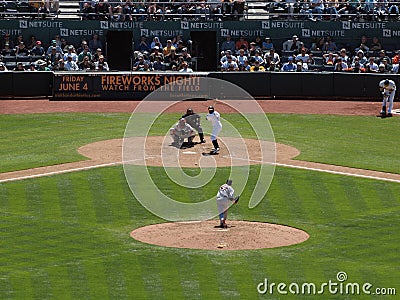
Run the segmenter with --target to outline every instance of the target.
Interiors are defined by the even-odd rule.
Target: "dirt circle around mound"
[[[219,138],[220,147],[221,149],[219,155],[205,157],[201,154],[209,152],[212,148],[212,144],[207,136],[207,143],[201,144],[197,143],[192,147],[184,149],[179,149],[171,145],[171,140],[169,136],[150,136],[148,137],[131,137],[124,140],[118,139],[101,141],[92,143],[79,148],[78,152],[83,155],[90,158],[94,161],[100,161],[104,163],[111,162],[122,161],[129,164],[150,166],[179,167],[201,168],[202,167],[216,167],[239,166],[272,163],[276,161],[287,161],[301,153],[295,148],[287,145],[248,138],[224,137]],[[122,151],[126,151],[123,158]]]
[[[146,226],[134,230],[129,234],[134,239],[144,243],[167,247],[212,250],[251,250],[269,248],[274,248],[298,244],[308,240],[310,236],[307,232],[296,228],[282,225],[268,223],[244,221],[229,221],[228,228],[224,229],[215,227],[218,221],[212,220],[210,221],[180,222],[174,222],[157,224]]]

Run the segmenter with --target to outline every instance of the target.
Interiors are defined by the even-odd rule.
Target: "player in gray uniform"
[[[392,117],[392,111],[394,98],[396,91],[396,86],[394,81],[392,80],[386,79],[379,82],[379,88],[382,93],[383,97],[382,108],[380,113],[381,117]],[[386,115],[386,103],[389,102],[389,106]]]
[[[192,144],[193,139],[195,135],[194,130],[189,124],[187,124],[185,119],[181,118],[170,130],[170,134],[173,139],[173,145],[179,147],[181,147],[185,139],[187,138],[189,144]]]
[[[215,111],[213,106],[209,106],[208,108],[208,112],[209,112],[206,117],[206,120],[210,121],[212,124],[212,129],[211,140],[213,144],[214,148],[210,153],[211,154],[218,154],[220,149],[218,144],[217,137],[222,128],[222,124],[220,120],[220,115],[219,113]]]
[[[184,118],[188,124],[194,128],[198,132],[200,140],[200,143],[205,143],[204,135],[203,130],[201,126],[200,120],[200,116],[196,113],[194,113],[193,109],[189,108],[188,108],[185,114],[181,117]]]
[[[227,228],[226,219],[227,219],[228,211],[231,202],[237,203],[239,199],[239,196],[234,197],[234,190],[231,185],[232,185],[232,180],[228,179],[226,183],[220,186],[219,190],[218,191],[216,201],[219,215],[220,225],[217,227],[223,228]]]

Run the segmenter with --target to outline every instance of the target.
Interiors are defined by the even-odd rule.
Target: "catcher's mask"
[[[186,120],[183,118],[182,117],[179,121],[180,126],[181,125],[185,125],[186,124]]]
[[[208,109],[209,113],[213,113],[214,111],[214,107],[213,106],[209,106]]]
[[[186,114],[190,115],[194,113],[193,110],[194,109],[188,108],[186,112]]]

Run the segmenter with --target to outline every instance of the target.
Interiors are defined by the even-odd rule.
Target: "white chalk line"
[[[284,167],[313,171],[322,172],[339,175],[349,176],[362,178],[378,180],[400,183],[400,180],[382,177],[369,175],[358,174],[347,172],[330,170],[311,167],[302,166],[290,164],[277,163],[265,162],[261,160],[255,160],[229,156],[225,156],[223,157],[230,158],[240,160],[244,160],[252,162],[254,162],[262,164],[269,164]],[[364,169],[360,169],[352,168],[356,171],[365,171]],[[325,165],[329,167],[331,165]],[[377,171],[373,171],[371,172],[375,172]],[[392,173],[387,173],[390,174]],[[396,175],[398,174],[393,174]]]
[[[244,158],[228,156],[222,156],[225,158],[229,158],[239,160],[241,160],[263,164],[271,164],[277,166],[299,169],[311,171],[322,172],[332,174],[362,178],[369,179],[400,183],[400,180],[376,176],[359,174],[352,173],[348,172],[340,171],[329,170],[311,167],[302,166],[290,164],[277,163],[265,162],[261,160],[248,159]],[[3,179],[0,180],[0,183],[10,182],[13,181],[43,177],[62,174],[73,172],[81,171],[104,167],[119,165],[125,162],[119,161],[121,162],[114,162],[94,165],[83,167],[69,169],[49,172],[36,174]],[[141,158],[127,161],[125,163],[141,160],[143,159]],[[154,158],[156,156],[151,156],[144,159]],[[363,169],[353,169],[355,170],[364,171]]]

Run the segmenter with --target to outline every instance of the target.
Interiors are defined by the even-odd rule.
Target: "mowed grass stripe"
[[[104,260],[103,265],[104,263],[104,268],[109,291],[108,296],[109,299],[127,299],[127,290],[129,287],[127,286],[125,277],[123,271],[124,266],[121,263],[119,257],[109,257],[108,259]]]
[[[36,218],[42,218],[44,214],[44,209],[45,203],[43,203],[42,198],[42,192],[41,188],[40,181],[30,181],[26,184],[25,188],[26,196],[26,201],[28,209],[29,214],[35,217]]]
[[[201,251],[198,255],[194,254],[192,258],[191,262],[194,268],[194,273],[198,280],[199,285],[201,294],[201,299],[221,299],[221,297],[219,289],[221,281],[224,281],[220,278],[218,278],[218,274],[215,269],[216,267],[209,256],[207,251]],[[224,276],[224,279],[228,278]],[[222,255],[223,253],[218,254]]]
[[[62,220],[62,210],[60,205],[60,201],[58,188],[56,180],[48,178],[41,178],[38,182],[40,183],[41,189],[41,194],[42,198],[41,201],[43,202],[44,210],[43,218],[49,220],[53,220],[58,221]]]
[[[33,288],[34,289],[31,277],[33,273],[31,269],[30,271],[19,272],[19,271],[16,272],[11,274],[11,279],[10,277],[12,288],[13,286],[13,299],[32,299],[34,294]]]
[[[133,250],[126,252],[126,259],[122,261],[121,269],[121,273],[123,274],[126,286],[127,286],[127,299],[149,299],[150,297],[146,290],[144,286],[142,269],[138,259],[137,250],[133,249]]]
[[[0,184],[0,213],[8,213],[10,209],[9,204],[9,192],[5,184]]]
[[[187,249],[178,249],[174,257],[174,264],[176,269],[178,273],[180,285],[182,290],[182,294],[184,299],[203,299],[199,280],[197,272],[195,267],[193,263],[194,257],[198,254],[192,253],[194,252],[188,253]]]
[[[71,288],[71,282],[69,278],[68,270],[68,266],[64,264],[55,264],[57,265],[47,267],[46,270],[49,275],[50,281],[51,283],[52,299],[72,299]]]
[[[33,291],[32,299],[53,299],[52,293],[52,286],[49,275],[45,270],[38,270],[32,277],[32,284],[34,288]]]
[[[92,198],[97,223],[103,224],[106,223],[112,223],[114,220],[114,215],[113,217],[114,212],[112,209],[110,201],[105,189],[105,181],[100,171],[95,169],[95,172],[89,172],[87,176],[88,176],[88,180],[90,188],[92,195],[91,200]]]
[[[242,296],[237,288],[237,283],[233,275],[234,273],[240,265],[240,259],[232,259],[232,256],[228,254],[224,256],[224,253],[220,253],[216,255],[210,255],[210,260],[213,266],[214,271],[217,282],[219,288],[220,298],[238,299]],[[222,243],[224,241],[221,239]]]
[[[380,200],[382,206],[385,208],[399,207],[400,203],[398,198],[397,200],[395,196],[399,191],[394,190],[389,184],[388,186],[386,182],[382,182],[374,181],[373,184],[374,189],[370,192],[374,197]]]
[[[109,290],[109,284],[105,269],[104,260],[107,257],[89,259],[83,263],[87,274],[87,281],[88,287],[86,293],[80,295],[86,295],[85,298],[90,299],[105,299],[109,298],[110,291]]]
[[[163,287],[164,292],[163,294],[163,298],[168,299],[185,299],[182,287],[182,279],[187,278],[187,276],[183,277],[180,276],[178,265],[180,262],[178,257],[178,253],[182,251],[181,249],[176,250],[174,249],[170,249],[163,251],[163,258],[158,261],[160,269],[160,283]]]
[[[138,253],[139,258],[138,260],[140,267],[142,271],[144,287],[147,295],[150,295],[149,299],[165,299],[164,295],[166,294],[165,288],[169,288],[163,284],[161,275],[162,271],[160,267],[160,261],[163,260],[164,252],[161,247],[156,247],[152,253],[152,254],[146,251],[142,253]],[[150,255],[145,255],[149,253]],[[170,267],[168,265],[168,270]]]
[[[71,284],[70,288],[71,290],[72,298],[77,299],[84,297],[85,298],[89,298],[90,294],[89,284],[89,280],[86,272],[87,272],[85,265],[82,261],[75,260],[75,261],[67,266],[67,271],[69,276],[69,280]]]
[[[13,299],[14,297],[14,292],[9,274],[6,274],[2,272],[0,272],[0,299]]]
[[[354,179],[349,177],[343,176],[344,177],[339,177],[339,179],[345,192],[348,203],[349,202],[352,207],[353,212],[361,211],[365,211],[368,209],[364,199],[363,198],[358,185],[360,181]]]
[[[71,180],[69,174],[62,176],[57,176],[57,185],[60,204],[62,215],[63,221],[68,222],[74,223],[78,222],[79,218],[78,211],[77,201],[76,197],[79,197],[80,194],[76,195],[75,187]]]
[[[81,224],[85,224],[93,226],[97,223],[97,217],[95,211],[93,196],[89,178],[88,177],[88,172],[81,172],[64,175],[69,177],[74,188],[79,196],[79,201],[77,201],[77,210],[78,222]]]

